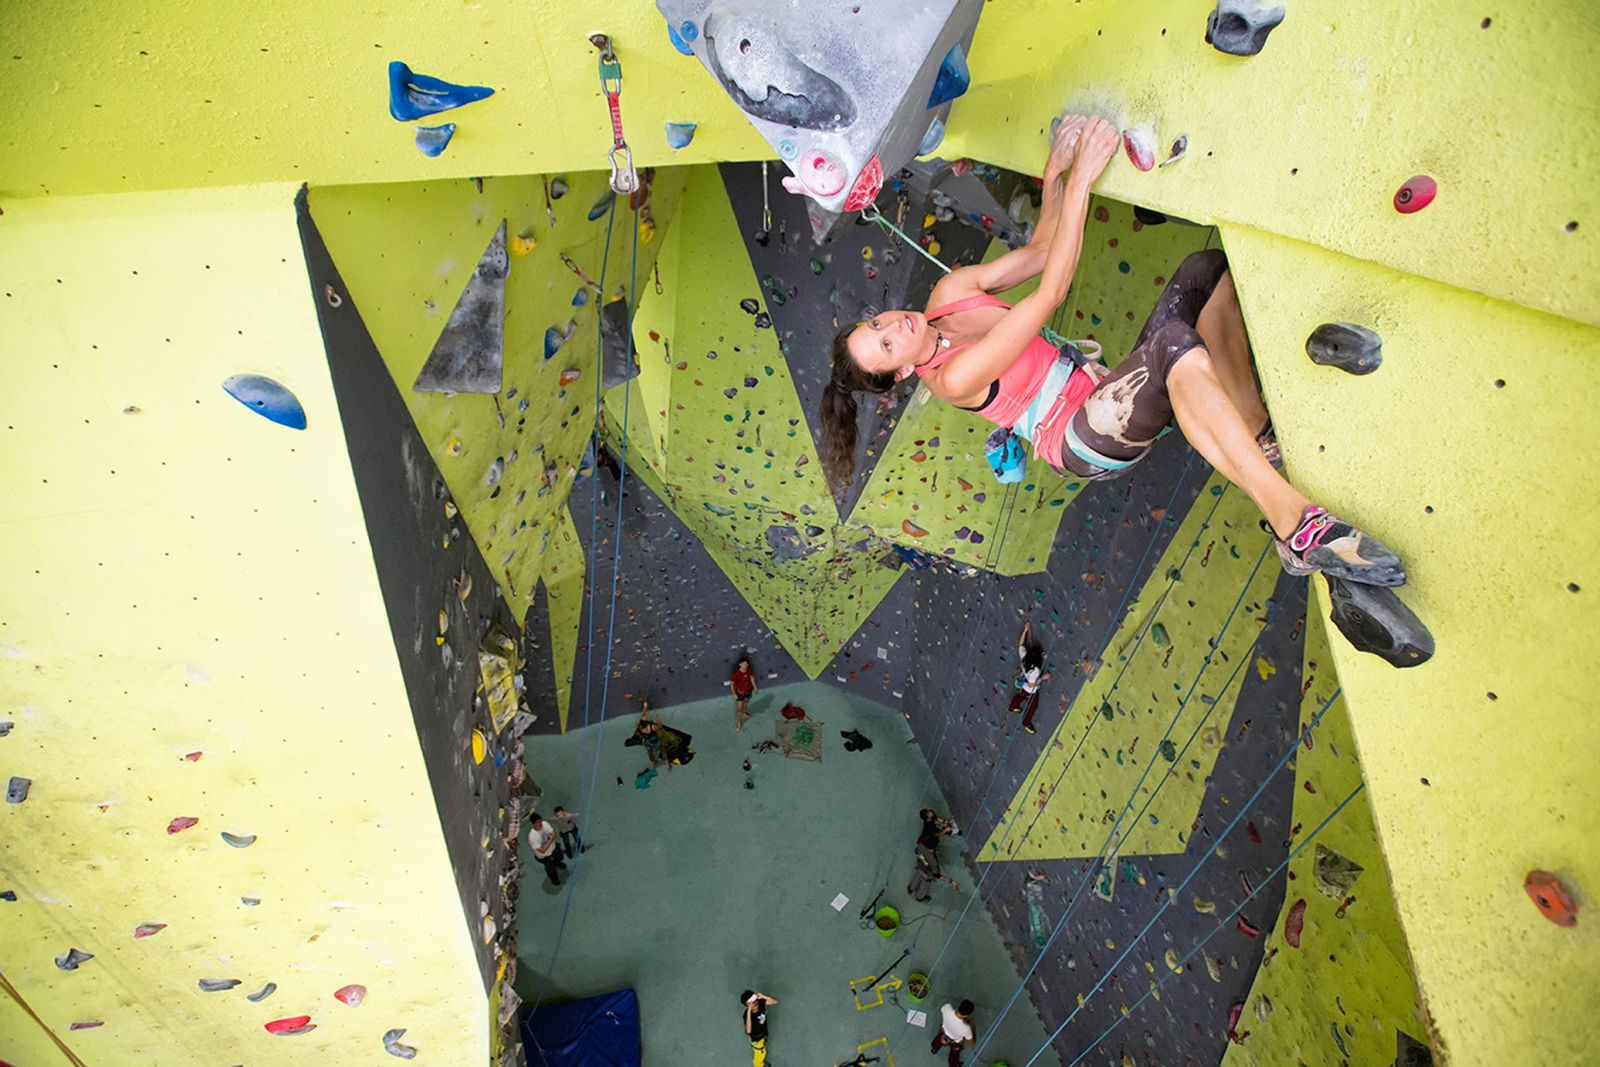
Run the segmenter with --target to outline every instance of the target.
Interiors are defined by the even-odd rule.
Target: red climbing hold
[[[198,762],[203,756],[203,751],[194,751],[188,753],[183,757],[186,761],[193,762]]]
[[[1255,939],[1260,937],[1261,931],[1251,923],[1242,917],[1236,920],[1236,929],[1241,933],[1250,938]]]
[[[357,984],[352,984],[339,988],[334,994],[335,998],[348,1006],[357,1007],[363,1002],[367,991],[364,986]]]
[[[1284,930],[1286,942],[1292,947],[1299,949],[1301,945],[1301,941],[1304,924],[1304,919],[1307,903],[1303,898],[1296,901],[1286,917]]]
[[[1425,175],[1417,175],[1408,180],[1397,190],[1393,201],[1395,210],[1403,214],[1414,213],[1423,209],[1433,201],[1437,192],[1437,184],[1433,178]]]
[[[1542,870],[1532,870],[1526,877],[1523,888],[1546,918],[1560,926],[1575,927],[1578,906],[1572,895],[1553,873]]]
[[[198,824],[198,817],[176,817],[168,823],[167,830],[168,835],[174,835]]]
[[[877,156],[873,156],[861,173],[843,205],[844,211],[860,211],[875,201],[882,188],[884,178],[882,166]]]
[[[1262,839],[1259,831],[1253,822],[1247,822],[1246,832],[1249,839],[1252,843],[1260,843]]]
[[[1242,1016],[1245,1005],[1242,1001],[1234,1004],[1230,1010],[1226,1035],[1231,1042],[1242,1044],[1244,1039],[1237,1031],[1237,1026]]]
[[[309,1015],[300,1015],[278,1019],[267,1023],[263,1026],[269,1033],[280,1036],[293,1036],[305,1033],[315,1029],[316,1025],[311,1023]]]

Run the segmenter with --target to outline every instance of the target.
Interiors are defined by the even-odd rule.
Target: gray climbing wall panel
[[[479,682],[478,646],[492,621],[515,632],[495,583],[472,538],[463,534],[460,517],[447,515],[448,491],[351,298],[334,307],[322,297],[326,284],[339,293],[348,292],[306,208],[303,192],[298,202],[300,232],[356,484],[400,666],[461,899],[466,929],[479,931],[485,903],[503,940],[513,932],[499,880],[515,861],[515,850],[505,848],[500,817],[510,795],[500,756],[513,741],[509,729],[499,736],[475,691]],[[486,989],[494,979],[498,955],[515,947],[473,936]],[[491,740],[483,764],[473,762],[472,732],[477,727]]]

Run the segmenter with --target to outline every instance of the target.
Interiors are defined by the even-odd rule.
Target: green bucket
[[[887,905],[878,909],[874,917],[874,924],[881,937],[890,938],[896,933],[900,924],[900,915],[897,909]]]
[[[919,972],[913,972],[908,978],[906,985],[907,995],[912,1002],[918,1004],[924,1003],[929,991],[928,979],[926,974]]]

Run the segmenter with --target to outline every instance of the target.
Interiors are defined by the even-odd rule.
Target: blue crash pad
[[[579,1000],[540,1006],[529,1013],[523,1020],[524,1051],[527,1063],[541,1067],[638,1067],[642,1064],[638,999],[634,990],[630,988]]]

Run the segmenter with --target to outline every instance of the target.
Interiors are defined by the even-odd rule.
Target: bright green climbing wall
[[[604,299],[628,290],[637,217],[617,200],[608,258],[605,175],[593,172],[564,176],[312,189],[310,208],[356,304],[461,512],[464,534],[473,537],[519,617],[532,605],[536,581],[551,586],[559,716],[564,723],[570,704],[570,666],[575,649],[583,568],[583,553],[571,550],[572,525],[565,509],[594,423],[601,271],[607,265]],[[502,218],[510,244],[525,236],[536,244],[526,255],[512,253],[506,285],[503,386],[497,395],[423,393],[410,388]],[[682,171],[660,174],[646,204],[656,226],[640,228],[638,250],[639,285],[646,284],[681,191]],[[565,339],[547,359],[547,330]]]

